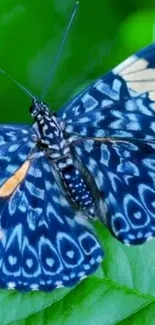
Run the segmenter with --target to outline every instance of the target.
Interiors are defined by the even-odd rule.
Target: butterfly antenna
[[[153,27],[152,34],[153,42],[154,44],[155,40],[155,24],[154,22]]]
[[[27,95],[33,99],[35,99],[35,96],[27,89],[12,77],[6,72],[2,69],[0,69],[0,73],[6,76],[7,76],[7,78],[14,82],[18,87],[24,91]]]
[[[41,100],[43,100],[48,89],[52,79],[55,72],[55,71],[57,64],[58,60],[59,62],[60,55],[64,46],[65,42],[66,39],[71,26],[76,13],[77,9],[79,5],[79,1],[77,1],[72,12],[69,22],[64,32],[60,46],[54,61],[54,63],[51,70],[49,74],[49,76],[45,84],[45,86],[43,92],[41,96]]]

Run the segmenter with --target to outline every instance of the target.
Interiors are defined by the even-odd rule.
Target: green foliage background
[[[155,241],[153,240],[139,247],[126,247],[116,241],[105,228],[97,225],[97,231],[106,253],[106,258],[97,273],[76,287],[69,290],[65,289],[60,289],[48,294],[36,292],[25,294],[2,290],[0,292],[0,325],[22,325],[71,325],[112,325],[116,324],[123,325],[155,325]],[[155,40],[155,5],[154,0],[132,0],[128,1],[116,0],[81,0],[79,8],[72,29],[66,43],[53,81],[46,97],[46,101],[56,110],[69,99],[93,80],[103,74],[132,53]],[[47,77],[58,48],[64,30],[75,2],[71,0],[52,0],[48,1],[38,0],[1,0],[0,5],[0,67],[4,69],[38,96],[42,93]],[[30,123],[30,119],[28,109],[31,103],[29,98],[9,80],[0,74],[0,123]]]

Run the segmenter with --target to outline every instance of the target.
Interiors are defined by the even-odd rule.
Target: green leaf
[[[105,259],[100,270],[77,286],[71,290],[59,289],[50,294],[36,293],[22,294],[3,291],[0,302],[1,304],[0,323],[4,325],[8,324],[13,325],[54,325],[68,325],[72,324],[77,325],[112,325],[117,324],[124,325],[133,324],[137,325],[139,324],[150,325],[149,319],[151,319],[153,325],[155,321],[155,283],[154,279],[155,267],[155,240],[151,240],[145,244],[138,247],[127,247],[120,243],[110,235],[108,231],[101,226],[97,224],[97,232],[102,242],[106,255]],[[145,323],[142,321],[146,319]]]
[[[127,317],[141,308],[145,307],[149,302],[149,298],[139,294],[135,294],[131,291],[120,287],[110,281],[106,280],[101,280],[93,278],[92,279],[85,281],[85,283],[80,285],[71,293],[64,298],[61,302],[57,303],[43,311],[34,316],[30,317],[26,320],[22,322],[17,323],[17,325],[25,325],[29,324],[31,325],[35,323],[41,325],[47,324],[48,325],[52,324],[57,325],[65,324],[66,325],[74,324],[75,325],[84,325],[82,324],[96,325],[105,324],[103,325],[115,324],[119,321]],[[124,305],[124,301],[126,302]]]
[[[55,290],[54,292],[50,293],[37,292],[23,293],[18,293],[14,291],[2,290],[0,290],[0,306],[1,304],[0,313],[0,323],[4,325],[7,324],[11,324],[9,323],[13,321],[15,322],[19,320],[19,319],[23,319],[39,311],[46,309],[47,307],[63,298],[69,291],[68,289],[63,289],[61,290]]]

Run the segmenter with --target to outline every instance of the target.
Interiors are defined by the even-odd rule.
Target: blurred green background
[[[46,96],[46,101],[56,110],[69,99],[93,80],[103,74],[125,58],[139,49],[155,40],[155,4],[153,0],[132,0],[128,1],[116,0],[98,0],[94,1],[86,0],[81,0],[72,28],[67,39],[52,83]],[[4,69],[16,79],[38,96],[42,93],[48,73],[51,68],[60,43],[63,32],[68,21],[75,2],[74,0],[51,0],[49,1],[37,0],[30,1],[26,0],[1,0],[0,5],[0,67]],[[29,98],[9,80],[0,74],[0,123],[11,122],[30,123],[30,119],[28,109],[31,103]]]

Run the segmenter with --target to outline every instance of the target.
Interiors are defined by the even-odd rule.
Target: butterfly
[[[140,244],[155,236],[155,83],[155,45],[153,44],[138,52],[107,74],[96,81],[61,108],[57,115],[50,110],[47,104],[34,98],[30,110],[33,121],[32,126],[26,125],[0,125],[0,287],[22,291],[36,290],[49,291],[62,286],[69,287],[75,285],[80,281],[94,272],[103,260],[104,253],[91,225],[97,218],[108,227],[113,236],[123,243],[129,245],[135,245]]]

